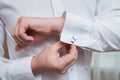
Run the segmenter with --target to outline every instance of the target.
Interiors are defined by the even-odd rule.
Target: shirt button
[[[71,42],[71,43],[75,43],[76,41],[76,39],[73,35]]]

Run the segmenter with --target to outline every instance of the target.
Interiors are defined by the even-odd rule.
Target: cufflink
[[[76,41],[76,39],[73,35],[71,42],[71,43],[75,43]]]

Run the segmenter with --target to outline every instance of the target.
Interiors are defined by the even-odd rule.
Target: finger
[[[55,47],[52,49],[56,50],[59,50],[67,45],[68,44],[66,44],[62,42],[59,41],[55,43],[52,47]]]
[[[23,41],[28,42],[29,41],[30,42],[34,40],[35,39],[31,36],[27,35],[26,31],[29,29],[29,25],[21,25],[23,24],[19,25],[18,34],[18,35]]]
[[[23,44],[25,45],[21,45],[17,44],[15,48],[16,51],[18,51],[32,44],[32,42],[31,42],[27,45]]]
[[[61,73],[63,73],[67,72],[67,71],[76,61],[78,57],[78,53],[76,49],[75,55],[76,53],[76,56],[74,60],[62,70],[61,69]]]
[[[60,58],[61,64],[62,62],[63,68],[64,68],[68,66],[69,67],[68,65],[72,64],[73,61],[76,60],[77,55],[76,51],[76,47],[73,45],[71,45],[70,51],[71,52],[61,57]]]
[[[19,25],[17,24],[14,30],[13,37],[18,45],[23,46],[27,45],[27,42],[23,41],[20,37],[19,39],[18,33],[19,27],[18,29]]]
[[[66,46],[66,54],[70,53],[71,45],[67,45],[69,46]]]
[[[30,42],[26,44],[24,44],[17,40],[15,40],[17,44],[15,48],[16,51],[18,51],[32,44],[32,42]]]
[[[30,42],[27,42],[26,40],[26,42],[21,39],[18,37],[17,38],[15,41],[16,41],[18,45],[22,46],[26,46],[29,45]]]
[[[74,64],[76,60],[73,61],[67,66],[60,71],[60,73],[66,73],[70,67]]]
[[[72,55],[76,55],[77,52],[78,54],[76,46],[72,44],[71,44],[69,49],[68,52]]]
[[[28,46],[32,44],[33,42],[26,41],[26,42],[21,39],[18,37],[17,36],[17,40],[14,41],[16,41],[18,45],[22,47],[22,46],[25,47],[23,46]]]

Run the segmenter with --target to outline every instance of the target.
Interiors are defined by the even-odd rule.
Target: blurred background
[[[113,52],[103,53],[93,52],[92,60],[91,67],[91,80],[120,80],[120,52]],[[8,54],[6,53],[8,53],[6,43],[4,45],[5,53],[5,57],[9,58]]]
[[[120,52],[114,52],[102,53],[98,53],[94,52],[92,58],[91,68],[91,72],[92,80],[120,80]]]

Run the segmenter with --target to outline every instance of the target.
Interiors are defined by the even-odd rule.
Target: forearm
[[[55,17],[57,18],[53,18],[53,23],[51,24],[52,26],[51,27],[51,31],[53,34],[57,34],[61,33],[63,28],[65,19],[62,17]]]
[[[32,71],[34,75],[34,76],[40,74],[42,71],[43,70],[41,66],[42,65],[39,60],[39,63],[38,60],[37,61],[36,56],[32,58],[31,65]],[[40,65],[39,66],[39,64],[40,64]]]
[[[42,32],[41,31],[48,33],[46,34],[52,34],[50,33],[57,35],[55,34],[59,34],[61,32],[64,25],[64,23],[65,19],[62,17],[21,17],[18,19],[18,23],[16,24],[20,24],[23,28],[23,26],[27,26],[25,27],[28,28],[29,30],[29,28],[34,31],[38,32]]]

